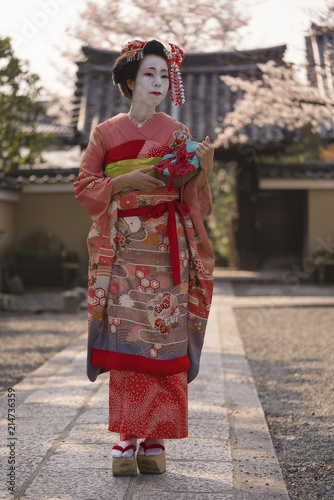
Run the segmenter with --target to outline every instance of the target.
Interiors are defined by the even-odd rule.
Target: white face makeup
[[[132,99],[132,105],[145,105],[154,108],[160,104],[166,96],[169,88],[169,78],[167,62],[161,57],[154,55],[145,56],[141,64],[135,81]]]

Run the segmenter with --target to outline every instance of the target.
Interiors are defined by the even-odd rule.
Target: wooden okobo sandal
[[[140,473],[145,474],[160,474],[166,471],[166,464],[165,447],[160,444],[154,444],[147,446],[144,442],[140,443],[140,447],[146,452],[146,450],[156,448],[160,448],[164,451],[158,455],[147,456],[145,455],[139,455],[137,452],[137,462]]]
[[[116,444],[113,448],[122,452],[123,453],[128,450],[133,449],[134,451],[132,456],[128,458],[124,457],[117,458],[112,456],[112,472],[113,476],[137,476],[138,474],[135,456],[136,447],[133,445],[129,445],[124,448]]]

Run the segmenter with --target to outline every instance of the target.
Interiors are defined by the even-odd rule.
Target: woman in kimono
[[[171,100],[182,106],[184,98],[179,66],[183,59],[183,51],[173,43],[168,50],[158,41],[143,42],[135,40],[125,46],[113,67],[113,78],[124,97],[132,100],[129,114],[121,113],[98,125],[93,132],[82,161],[78,179],[74,185],[76,197],[87,210],[93,222],[88,238],[89,261],[88,312],[89,325],[87,375],[93,382],[101,372],[110,371],[109,430],[120,434],[120,443],[112,448],[113,475],[136,475],[138,466],[140,473],[162,473],[166,468],[164,440],[184,438],[188,435],[187,408],[187,383],[196,378],[213,289],[213,255],[203,224],[212,211],[212,200],[207,180],[212,169],[214,151],[208,137],[196,147],[200,168],[197,174],[179,190],[154,177],[154,166],[167,154],[176,154],[191,137],[187,128],[181,123],[156,109],[170,90]],[[137,437],[143,439],[138,451],[136,464]]]

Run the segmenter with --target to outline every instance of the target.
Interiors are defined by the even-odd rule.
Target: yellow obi
[[[104,173],[104,177],[117,177],[124,174],[129,173],[138,169],[148,167],[154,165],[160,161],[163,157],[152,157],[148,158],[144,158],[126,159],[115,162],[109,163],[105,166]],[[148,175],[155,176],[154,169],[150,172],[147,171]]]

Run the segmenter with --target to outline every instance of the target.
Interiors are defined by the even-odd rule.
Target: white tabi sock
[[[112,449],[111,453],[112,457],[117,458],[129,458],[133,455],[134,451],[133,449],[130,449],[122,453],[122,450]],[[130,445],[135,445],[133,446],[137,447],[137,438],[132,438],[132,439],[125,441],[120,441],[117,445],[123,448],[123,449]]]

